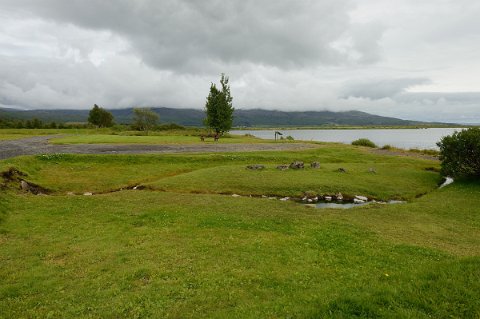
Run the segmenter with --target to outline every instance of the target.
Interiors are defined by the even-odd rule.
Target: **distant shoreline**
[[[348,130],[361,130],[370,129],[374,130],[383,129],[419,129],[442,128],[463,128],[480,127],[480,125],[469,125],[459,124],[457,125],[450,125],[416,126],[304,126],[296,126],[288,127],[290,126],[274,127],[261,127],[257,126],[253,127],[235,127],[231,129],[235,131],[264,130]]]

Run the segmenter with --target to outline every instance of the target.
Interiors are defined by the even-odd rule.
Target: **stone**
[[[289,165],[283,164],[282,165],[278,165],[276,168],[279,170],[285,170],[289,169]]]
[[[377,173],[375,168],[371,168],[373,167],[369,168],[368,172],[374,174],[376,174]]]
[[[254,165],[249,165],[245,168],[252,170],[261,170],[265,169],[265,166],[260,164],[252,164]]]
[[[339,167],[338,172],[345,173],[347,172],[346,169],[342,168],[340,168]]]
[[[330,196],[326,196],[323,198],[327,201],[331,201],[332,199],[332,197]]]
[[[30,186],[26,181],[22,180],[21,179],[20,185],[22,190],[24,191],[28,191],[30,190]]]
[[[236,194],[232,194],[232,197],[241,197],[241,195]]]
[[[307,199],[308,202],[311,203],[314,201],[311,199]]]
[[[365,203],[365,201],[355,198],[354,199],[354,204],[358,204]]]
[[[305,191],[304,193],[304,197],[312,199],[313,198],[317,197],[317,193],[313,191]]]
[[[91,196],[94,194],[90,192],[86,192],[82,195],[87,196]]]
[[[337,193],[335,197],[336,197],[336,200],[341,201],[343,200],[343,195],[341,193]]]
[[[311,168],[315,169],[319,169],[320,167],[320,163],[318,162],[312,162],[310,166],[311,166]]]
[[[281,198],[280,201],[287,201],[291,198],[287,197],[283,197],[285,198]]]
[[[364,196],[360,196],[356,195],[355,198],[364,202],[368,201],[368,198]]]
[[[74,192],[67,192],[67,195],[70,196],[74,196],[75,195]]]
[[[261,195],[262,198],[267,198],[267,196],[265,195]]]
[[[300,161],[295,161],[290,164],[289,168],[294,169],[303,169],[304,167],[304,162]]]

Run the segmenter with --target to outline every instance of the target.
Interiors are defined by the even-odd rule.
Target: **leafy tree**
[[[134,112],[133,127],[138,130],[145,131],[148,136],[148,131],[155,127],[157,125],[159,118],[158,114],[148,108],[134,108],[133,110]]]
[[[43,122],[37,118],[34,118],[32,122],[32,128],[36,129],[40,129],[43,128]]]
[[[443,137],[441,141],[437,144],[440,149],[440,159],[442,160],[441,171],[444,176],[450,176],[454,178],[473,178],[480,179],[480,128],[471,128],[466,130],[458,131],[449,136]]]
[[[232,101],[233,99],[230,93],[229,78],[222,73],[220,81],[221,85],[221,90],[217,89],[216,85],[213,82],[210,87],[210,91],[206,101],[205,109],[206,117],[204,120],[205,125],[216,132],[216,134],[222,134],[229,131],[232,126],[234,109],[232,105]]]
[[[113,115],[109,112],[95,104],[94,103],[94,107],[90,110],[88,120],[88,122],[98,127],[109,127],[113,126],[114,122],[113,121]]]

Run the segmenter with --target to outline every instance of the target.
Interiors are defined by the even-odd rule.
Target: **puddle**
[[[364,206],[369,204],[369,202],[361,203],[357,204],[353,203],[325,203],[321,202],[323,203],[318,203],[316,204],[316,208],[322,208],[341,209],[348,209],[356,207]]]
[[[330,202],[320,202],[316,204],[315,203],[315,208],[326,209],[349,209],[357,207],[359,207],[367,205],[374,203],[381,204],[401,204],[406,203],[405,201],[391,200],[392,201],[385,202],[381,202],[373,201],[361,203],[343,202],[338,202],[334,203]]]

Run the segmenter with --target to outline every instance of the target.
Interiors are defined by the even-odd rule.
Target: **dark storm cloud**
[[[343,37],[348,37],[353,44],[350,50],[358,52],[352,62],[371,63],[379,59],[377,40],[382,35],[378,28],[374,34],[368,31],[369,26],[359,28],[352,28],[348,12],[353,6],[349,0],[293,0],[279,1],[273,0],[255,1],[251,0],[233,1],[205,0],[200,1],[188,0],[139,0],[135,1],[127,0],[110,1],[94,0],[4,0],[4,7],[9,6],[10,10],[22,10],[54,21],[74,24],[83,28],[99,30],[108,30],[121,35],[132,44],[132,49],[147,63],[157,68],[185,72],[220,71],[230,64],[259,64],[287,69],[322,64],[339,64],[352,61],[352,55],[337,49],[335,43]]]

